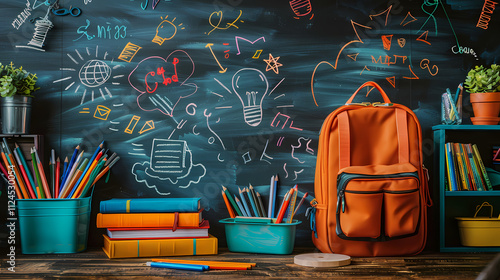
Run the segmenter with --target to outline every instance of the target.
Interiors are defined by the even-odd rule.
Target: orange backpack
[[[415,114],[408,108],[399,104],[393,104],[379,85],[373,82],[365,82],[351,97],[346,104],[330,114],[323,124],[320,134],[315,177],[315,230],[313,234],[313,242],[318,249],[325,253],[339,253],[354,256],[387,256],[417,254],[422,251],[426,243],[427,225],[427,207],[431,204],[428,188],[428,178],[423,166],[421,127]],[[385,103],[351,103],[358,92],[363,88],[373,85],[381,94]]]

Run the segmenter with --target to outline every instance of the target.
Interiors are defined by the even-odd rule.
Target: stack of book
[[[151,257],[162,256],[202,255],[217,254],[218,246],[218,239],[208,233],[209,225],[208,220],[204,220],[202,216],[203,209],[200,205],[200,198],[136,198],[132,199],[112,199],[100,202],[100,212],[97,216],[97,228],[107,228],[107,234],[104,234],[104,242],[103,251],[111,258]]]
[[[445,144],[446,151],[445,155],[446,157],[447,190],[452,191],[479,191],[492,190],[492,185],[489,179],[487,172],[476,144],[454,143],[450,142]]]

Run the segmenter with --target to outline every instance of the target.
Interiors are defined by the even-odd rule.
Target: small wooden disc
[[[348,265],[352,262],[350,256],[339,254],[317,253],[311,253],[307,254],[302,254],[294,256],[294,263],[299,265],[313,267],[335,267]]]

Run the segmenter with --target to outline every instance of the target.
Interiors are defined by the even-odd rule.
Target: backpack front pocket
[[[420,201],[419,186],[420,182],[416,168],[409,164],[394,164],[396,165],[377,166],[349,167],[342,169],[337,179],[336,233],[340,238],[352,240],[377,241],[384,241],[408,236],[416,233],[420,217]]]

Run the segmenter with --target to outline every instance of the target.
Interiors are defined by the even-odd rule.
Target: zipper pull
[[[340,209],[342,209],[343,214],[345,211],[345,196],[343,192],[340,192],[339,197],[340,195],[340,199],[337,200],[337,202],[336,213],[338,214],[340,213]]]
[[[393,103],[387,103],[376,102],[372,103],[373,108],[374,107],[389,106],[393,106]]]
[[[369,102],[363,102],[359,103],[348,103],[348,104],[346,103],[345,105],[356,105],[365,106],[369,106],[372,104]]]

